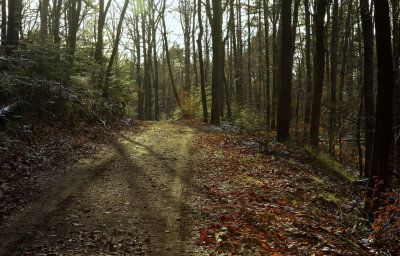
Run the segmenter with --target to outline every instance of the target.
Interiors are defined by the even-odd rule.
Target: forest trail
[[[67,175],[47,185],[48,188],[37,201],[20,214],[8,216],[6,223],[0,230],[0,255],[73,255],[88,254],[102,255],[106,254],[161,255],[190,255],[195,253],[189,247],[191,236],[190,230],[192,209],[189,197],[191,189],[192,145],[191,141],[195,133],[192,128],[179,124],[148,122],[139,134],[127,131],[120,134],[120,138],[89,159],[82,160],[70,167]]]

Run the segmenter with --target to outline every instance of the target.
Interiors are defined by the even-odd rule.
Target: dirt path
[[[47,189],[38,200],[22,213],[11,216],[5,221],[6,225],[0,228],[0,255],[79,255],[83,254],[96,255],[188,255],[197,254],[191,247],[191,217],[194,211],[190,203],[190,194],[193,188],[191,171],[193,166],[191,140],[195,131],[184,125],[165,123],[148,123],[141,133],[124,132],[119,140],[91,158],[83,160],[69,168],[68,174],[47,185]]]

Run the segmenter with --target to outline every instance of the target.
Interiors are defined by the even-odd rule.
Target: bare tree
[[[313,86],[314,84],[312,103],[311,117],[310,132],[310,144],[314,147],[318,147],[319,137],[320,118],[321,106],[321,101],[323,85],[324,77],[325,62],[324,23],[324,19],[326,14],[327,0],[316,0],[316,13],[314,17],[315,21],[315,31],[316,37],[314,59]]]

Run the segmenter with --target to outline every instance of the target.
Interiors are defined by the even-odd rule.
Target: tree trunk
[[[62,0],[54,0],[53,3],[53,42],[59,47],[61,41],[60,34],[60,24],[61,14],[62,4]]]
[[[205,87],[205,75],[203,57],[202,40],[203,32],[203,28],[201,8],[201,0],[198,0],[198,13],[199,32],[197,42],[198,46],[199,62],[200,74],[201,92],[202,100],[203,116],[203,120],[204,122],[208,122],[208,116],[207,101]]]
[[[230,24],[231,28],[230,28],[232,44],[233,52],[234,65],[235,73],[234,82],[236,89],[236,95],[237,103],[240,105],[244,104],[243,103],[243,98],[242,85],[240,84],[241,80],[239,78],[240,73],[239,66],[238,53],[236,35],[235,19],[234,6],[234,1],[230,1],[230,16],[231,16],[230,20]]]
[[[325,61],[324,24],[324,19],[326,11],[327,4],[327,0],[317,0],[316,4],[317,8],[316,13],[314,18],[315,26],[316,41],[315,45],[314,62],[314,66],[313,83],[314,87],[313,92],[313,97],[311,114],[310,135],[310,145],[314,147],[318,147],[319,137],[320,114],[321,110],[321,101],[323,85],[324,77]]]
[[[222,4],[220,0],[212,0],[213,16],[211,21],[212,37],[213,66],[212,69],[212,101],[211,118],[210,123],[214,125],[220,125],[220,108],[221,100],[220,96],[222,83],[223,63],[223,52],[222,29]]]
[[[311,68],[312,70],[311,61],[311,24],[309,4],[309,0],[304,0],[305,13],[306,33],[306,42],[305,46],[306,56],[306,70],[307,68],[306,77],[306,98],[305,111],[304,122],[307,124],[311,123],[310,122],[311,109],[312,89],[313,88],[312,81],[312,73]]]
[[[40,39],[42,42],[45,41],[48,35],[48,16],[49,4],[49,0],[39,0],[40,18]]]
[[[279,14],[278,9],[279,11],[277,0],[274,0],[273,3],[273,35],[272,39],[273,43],[273,81],[272,96],[271,117],[271,127],[272,129],[276,129],[276,121],[277,115],[276,111],[277,107],[277,101],[279,74],[279,59],[278,50],[279,52],[278,43],[278,33],[277,24],[279,20]]]
[[[389,155],[390,146],[392,142],[392,105],[394,78],[391,39],[391,35],[389,11],[389,5],[387,0],[374,0],[375,12],[376,48],[377,52],[378,80],[378,89],[376,111],[375,129],[373,151],[368,185],[369,189],[367,193],[367,198],[377,197],[379,198],[383,197],[382,192],[388,187],[391,179],[391,172],[388,167]],[[371,214],[373,211],[377,210],[380,204],[379,200],[374,200],[372,205],[366,204],[367,214]],[[375,196],[373,194],[374,188],[377,188]],[[382,184],[376,183],[382,181]]]
[[[329,128],[329,152],[331,156],[335,156],[336,119],[336,99],[337,69],[337,53],[338,45],[337,43],[339,39],[339,5],[338,0],[334,0],[333,4],[332,23],[331,41],[330,50],[331,58],[330,92],[330,105]]]
[[[278,141],[282,141],[286,140],[289,136],[289,130],[291,115],[291,96],[292,76],[290,75],[292,72],[291,67],[292,59],[292,29],[291,18],[292,0],[282,0],[281,3],[281,45],[280,49],[279,80],[279,93],[277,115],[277,137]]]
[[[270,64],[269,43],[269,22],[268,15],[269,17],[268,9],[268,5],[269,1],[267,0],[263,0],[264,15],[265,31],[265,51],[266,71],[266,86],[265,90],[266,98],[266,120],[267,126],[270,126],[271,118],[271,109],[270,88],[270,79],[271,81],[270,74],[271,76],[270,68]]]
[[[394,166],[396,170],[400,170],[400,25],[399,14],[400,10],[399,5],[399,0],[391,0],[392,5],[393,27],[393,47],[394,69],[394,87],[395,85],[394,94],[394,111],[393,115],[394,119],[393,119],[395,130],[394,128],[395,133],[394,148],[395,153],[394,157],[395,161]]]
[[[7,0],[1,0],[2,16],[1,33],[1,46],[5,46],[7,41]]]
[[[251,26],[250,7],[250,0],[248,0],[247,6],[248,4],[247,17],[248,30],[247,41],[247,51],[248,55],[247,66],[247,81],[248,95],[249,105],[252,106],[253,104],[252,87],[252,83],[251,64]]]
[[[196,31],[196,23],[197,5],[196,1],[194,1],[193,6],[193,15],[191,36],[192,42],[192,52],[193,64],[195,83],[195,87],[198,88],[199,79],[198,78],[197,58],[196,47],[195,33]]]
[[[156,27],[153,21],[153,29],[152,33],[153,39],[153,48],[154,54],[153,52],[154,68],[154,76],[155,76],[154,80],[155,100],[154,98],[155,104],[155,120],[160,120],[160,116],[159,97],[159,82],[158,67],[158,63],[156,47],[157,43],[156,42]]]
[[[368,177],[370,170],[370,165],[371,161],[374,131],[374,93],[373,84],[374,80],[373,76],[374,74],[373,53],[374,55],[373,48],[374,43],[372,15],[371,14],[369,5],[368,0],[360,0],[360,7],[362,27],[364,46],[364,67],[363,74],[364,82],[363,87],[364,101],[365,111],[364,109],[365,121],[365,167],[364,176]]]
[[[115,58],[117,53],[120,40],[121,36],[122,27],[126,11],[128,6],[129,0],[125,0],[120,16],[119,22],[117,27],[117,31],[114,43],[113,44],[113,48],[105,76],[105,80],[103,94],[107,98],[110,84],[111,72]]]
[[[168,45],[167,34],[166,28],[164,10],[162,15],[163,27],[163,35],[165,47],[165,51],[166,55],[168,68],[171,82],[172,87],[176,102],[179,108],[182,108],[182,105],[178,94],[174,80],[169,53],[169,49]]]
[[[243,47],[242,32],[241,11],[242,6],[240,0],[237,0],[237,9],[236,13],[237,19],[236,29],[237,51],[238,60],[237,69],[238,73],[237,74],[237,93],[239,96],[239,105],[242,106],[245,104],[245,92],[243,88],[244,86],[244,81],[243,75],[244,71],[243,62]]]
[[[19,34],[19,30],[21,22],[21,20],[22,0],[9,0],[8,5],[8,18],[7,27],[7,41],[6,46],[7,44],[6,53],[7,55],[11,55],[14,51],[18,49]]]
[[[140,120],[144,120],[143,105],[143,90],[142,86],[141,65],[141,60],[140,39],[139,19],[139,15],[137,14],[136,14],[135,21],[135,33],[136,31],[135,38],[135,43],[137,56],[136,69],[136,82],[137,86],[138,102],[137,112],[138,116],[136,117]]]
[[[82,2],[82,0],[70,0],[68,3],[68,35],[66,39],[68,47],[68,55],[66,59],[67,59],[71,68],[73,67],[74,58],[76,47],[77,34],[79,27],[79,20],[81,12]]]
[[[183,20],[182,24],[183,28],[184,44],[184,51],[185,71],[184,90],[189,91],[190,91],[191,83],[191,73],[190,52],[191,52],[190,45],[190,37],[191,33],[190,24],[190,15],[188,5],[188,0],[180,0],[181,3],[183,1],[182,5],[183,4],[181,12],[183,16]]]
[[[96,62],[100,65],[102,65],[103,59],[103,32],[107,13],[111,4],[111,0],[108,0],[108,1],[106,6],[104,10],[104,0],[99,0],[99,15],[97,27],[97,39],[95,49],[94,57]]]
[[[348,58],[348,52],[350,36],[351,28],[351,17],[353,5],[353,0],[349,0],[347,3],[348,7],[344,31],[344,37],[342,43],[342,51],[341,70],[340,74],[339,93],[339,111],[340,113],[344,111],[343,106],[343,94],[345,86],[345,77],[347,70],[348,62],[347,64]],[[343,155],[342,132],[343,129],[340,129],[339,135],[339,155],[340,161],[342,161]],[[340,115],[337,121],[340,128],[343,124],[343,119]],[[341,9],[341,13],[343,13],[344,6],[342,5]],[[344,15],[340,15],[341,18]]]

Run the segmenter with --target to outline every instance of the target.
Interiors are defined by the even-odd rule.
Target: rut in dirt
[[[67,176],[61,177],[58,181],[48,184],[48,188],[37,201],[21,213],[10,216],[0,231],[0,255],[65,255],[78,254],[101,255],[109,254],[146,255],[187,255],[196,254],[192,247],[193,235],[191,217],[194,211],[190,203],[193,190],[192,177],[194,161],[191,156],[193,152],[191,141],[195,131],[191,128],[180,124],[162,123],[148,123],[139,134],[126,131],[120,134],[120,139],[91,158],[79,162],[69,168]]]

